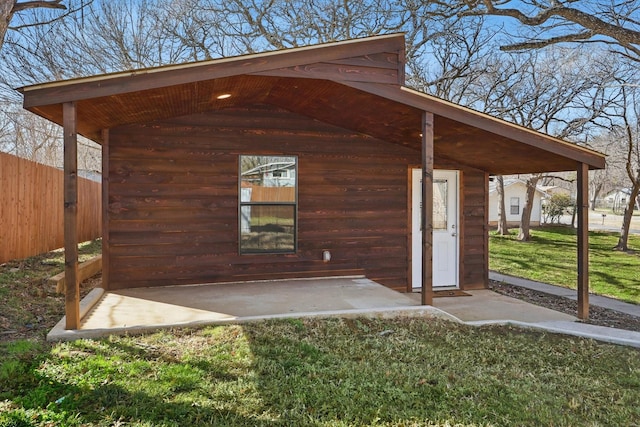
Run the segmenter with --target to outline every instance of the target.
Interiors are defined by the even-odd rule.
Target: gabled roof
[[[511,186],[520,184],[526,188],[526,182],[520,179],[516,178],[508,178],[503,180],[503,184],[505,189]],[[494,179],[494,181],[490,181],[488,188],[489,194],[493,194],[493,193],[497,192],[497,183]],[[536,191],[543,195],[548,195],[541,186],[536,186]]]
[[[579,163],[586,163],[592,168],[604,168],[604,156],[595,152],[404,87],[404,36],[395,34],[243,56],[124,72],[36,85],[21,88],[26,109],[62,125],[62,104],[69,101],[77,104],[77,132],[100,143],[102,130],[133,123],[144,123],[167,118],[209,111],[246,108],[253,105],[268,104],[415,150],[419,164],[421,145],[421,124],[424,111],[434,113],[434,153],[436,168],[439,161],[469,166],[494,174],[507,174],[575,170]],[[218,99],[222,94],[231,94],[230,98]]]
[[[619,195],[623,195],[630,196],[632,192],[632,188],[626,187],[628,188],[619,188],[611,191],[604,196],[607,197]]]

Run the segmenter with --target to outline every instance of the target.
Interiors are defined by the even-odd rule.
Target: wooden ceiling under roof
[[[393,35],[234,58],[80,79],[23,88],[26,108],[58,124],[62,124],[62,103],[72,101],[77,103],[77,132],[100,143],[102,130],[125,124],[141,123],[202,112],[264,104],[272,105],[325,122],[416,150],[418,158],[421,150],[420,130],[423,111],[434,113],[434,156],[466,165],[494,174],[506,174],[576,170],[579,163],[586,163],[592,168],[604,168],[604,155],[505,122],[403,87],[403,59],[404,37]],[[231,94],[228,99],[217,99],[220,94]]]

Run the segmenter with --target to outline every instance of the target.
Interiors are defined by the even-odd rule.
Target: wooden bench
[[[78,273],[79,281],[81,282],[101,272],[102,268],[102,254],[90,259],[90,260],[83,262],[78,265]],[[48,279],[48,283],[51,285],[55,285],[57,293],[64,294],[66,289],[66,284],[65,273],[63,272]]]

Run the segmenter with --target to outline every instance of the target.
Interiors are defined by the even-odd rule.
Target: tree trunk
[[[591,208],[590,208],[592,211],[596,209],[596,205],[597,199],[602,188],[603,185],[604,184],[600,183],[594,188],[593,196],[591,200]]]
[[[523,208],[520,226],[520,230],[518,236],[518,240],[523,241],[531,241],[530,228],[530,224],[533,205],[536,187],[541,175],[537,174],[531,176],[526,183],[527,187],[525,203]]]
[[[509,233],[507,220],[506,215],[505,203],[504,192],[504,181],[502,175],[496,175],[496,181],[497,183],[496,188],[498,195],[499,202],[498,209],[498,216],[497,233],[500,235],[508,235]]]
[[[629,251],[628,244],[629,231],[632,217],[635,205],[636,205],[638,196],[640,192],[640,174],[634,182],[629,200],[629,201],[624,213],[623,222],[618,242],[614,249],[622,251]]]
[[[5,36],[9,26],[9,23],[13,15],[12,11],[15,2],[12,0],[0,0],[0,49],[2,49],[3,44]]]
[[[20,11],[29,9],[46,8],[67,10],[66,6],[60,3],[64,0],[53,0],[27,1],[19,2],[16,0],[0,0],[0,51],[2,48],[7,31],[8,31],[10,22],[14,14]]]

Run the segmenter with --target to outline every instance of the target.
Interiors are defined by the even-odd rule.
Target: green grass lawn
[[[27,341],[0,344],[0,426],[446,426],[555,426],[636,425],[640,419],[640,353],[635,349],[505,327],[475,328],[440,320],[418,319],[375,320],[313,320],[308,319],[212,327],[196,331],[182,330],[137,337],[112,337],[108,339],[57,344]]]
[[[490,254],[489,260],[490,269],[498,272],[575,289],[577,280],[576,231],[569,227],[558,226],[537,228],[532,231],[533,240],[529,242],[518,242],[515,235],[499,236],[491,231],[489,240]],[[612,250],[618,239],[618,234],[614,233],[591,231],[589,235],[590,249],[590,288],[591,292],[616,298],[629,302],[640,304],[640,252],[626,253]],[[629,239],[629,247],[640,249],[640,236],[632,235]]]

